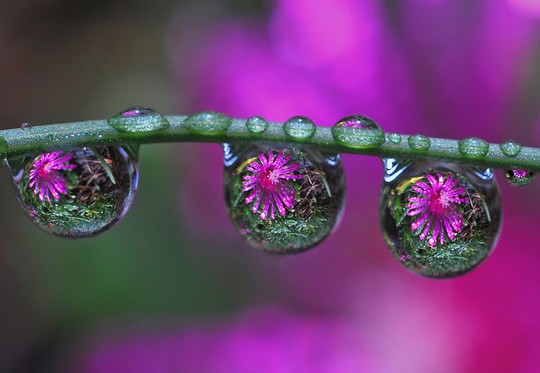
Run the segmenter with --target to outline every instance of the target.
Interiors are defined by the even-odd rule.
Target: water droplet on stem
[[[266,130],[268,126],[268,122],[263,118],[259,116],[253,116],[249,118],[248,118],[246,122],[246,126],[249,131],[253,133],[262,133]]]
[[[509,157],[515,157],[520,154],[521,149],[521,145],[513,140],[510,140],[500,144],[499,146],[503,154]]]
[[[385,135],[381,127],[368,117],[357,115],[353,115],[342,118],[331,129],[334,139],[341,144],[354,148],[364,149],[379,148],[385,141]]]
[[[299,139],[308,139],[313,137],[316,131],[316,127],[313,121],[306,117],[302,116],[295,116],[286,121],[283,126],[283,130],[288,136]]]
[[[186,128],[192,132],[204,135],[224,135],[232,123],[231,118],[221,113],[212,111],[205,111],[203,112],[195,113],[188,117],[183,123]]]
[[[170,124],[164,116],[153,109],[142,106],[135,106],[122,111],[108,120],[109,125],[121,132],[148,132],[162,130],[170,127]]]
[[[472,158],[476,159],[485,157],[488,153],[489,149],[489,144],[485,140],[478,138],[467,138],[459,141],[458,146],[460,153],[468,158]]]

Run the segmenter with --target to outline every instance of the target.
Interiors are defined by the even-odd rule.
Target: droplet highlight
[[[137,188],[138,176],[138,160],[129,154],[120,146],[99,146],[97,147],[54,151],[22,159],[13,159],[7,161],[15,185],[18,192],[18,198],[26,214],[41,228],[48,232],[62,237],[81,238],[93,236],[111,227],[123,217],[131,205]]]
[[[411,149],[418,151],[428,151],[431,146],[431,141],[428,136],[418,134],[416,135],[409,136],[408,140],[408,144]]]
[[[270,253],[286,254],[302,252],[316,245],[326,238],[336,227],[342,216],[345,196],[345,177],[339,155],[326,155],[315,149],[300,147],[296,148],[255,145],[231,147],[227,144],[224,148],[225,154],[224,190],[226,206],[232,222],[239,234],[252,246],[262,251]]]
[[[170,127],[170,124],[166,117],[155,110],[144,106],[135,106],[122,111],[108,120],[109,125],[119,131],[124,132],[147,132],[163,130]]]
[[[23,122],[20,127],[22,128],[20,129],[26,130],[31,128],[33,126],[28,122]]]
[[[246,120],[246,126],[248,130],[252,133],[262,133],[266,130],[268,126],[268,122],[263,118],[259,116],[252,116]]]
[[[229,117],[221,113],[212,111],[206,111],[202,112],[196,113],[188,117],[182,124],[191,132],[203,135],[224,135],[232,123],[232,119]]]
[[[533,180],[535,176],[535,172],[519,169],[513,169],[505,171],[505,179],[513,186],[524,186],[530,184]]]
[[[448,278],[465,274],[480,264],[491,252],[496,242],[500,230],[501,220],[501,202],[498,188],[491,170],[483,172],[475,168],[440,162],[385,162],[386,174],[380,201],[380,210],[381,224],[387,245],[394,256],[401,264],[410,270],[423,276],[435,278]]]
[[[478,138],[466,138],[459,141],[458,144],[458,148],[461,154],[468,158],[476,159],[485,157],[488,153],[489,149],[489,144],[485,140]]]
[[[392,133],[388,134],[388,139],[391,143],[396,144],[400,144],[402,140],[402,136],[400,134],[396,133]]]
[[[308,139],[314,136],[316,131],[316,127],[313,121],[307,117],[301,116],[296,116],[289,119],[284,123],[283,128],[284,131],[288,136],[299,139]]]
[[[513,140],[509,140],[499,145],[501,152],[505,155],[509,157],[515,157],[520,154],[521,149],[521,145]]]
[[[385,135],[381,127],[368,117],[357,115],[353,115],[342,118],[331,129],[333,137],[338,143],[354,148],[366,149],[379,148],[385,141]]]

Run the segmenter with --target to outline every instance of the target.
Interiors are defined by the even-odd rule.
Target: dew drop
[[[388,138],[391,143],[396,144],[400,144],[402,140],[402,138],[400,134],[396,133],[390,133],[389,135],[388,133]]]
[[[386,174],[380,201],[380,218],[385,240],[394,257],[408,269],[423,276],[435,278],[448,278],[465,274],[480,264],[491,252],[497,240],[501,222],[501,203],[498,187],[491,170],[482,170],[462,165],[428,161],[422,162],[384,160]]]
[[[337,226],[343,211],[345,195],[345,179],[340,156],[324,154],[315,149],[300,147],[281,147],[261,145],[235,146],[225,145],[224,195],[228,212],[233,224],[242,237],[252,246],[264,252],[285,254],[302,252],[316,245],[326,238]]]
[[[249,118],[248,118],[246,122],[246,126],[249,131],[253,133],[260,133],[264,132],[267,128],[268,126],[268,122],[263,118],[259,116],[253,116]]]
[[[533,180],[535,175],[534,172],[525,170],[517,169],[513,169],[505,171],[505,177],[508,182],[513,186],[524,186],[530,184]]]
[[[142,106],[135,106],[122,111],[108,120],[109,125],[121,132],[146,132],[162,130],[170,127],[170,123],[164,116],[153,109]]]
[[[206,111],[193,114],[186,119],[183,124],[187,129],[197,134],[210,135],[220,135],[226,133],[232,122],[231,118],[219,112]]]
[[[63,151],[59,150],[21,159],[11,159],[7,161],[18,194],[18,198],[26,214],[40,227],[48,232],[62,237],[81,238],[93,236],[111,227],[124,216],[131,204],[136,191],[138,178],[138,162],[135,155],[130,156],[122,146],[97,146]]]
[[[295,116],[286,121],[283,126],[283,129],[286,134],[291,137],[301,139],[307,139],[313,137],[316,131],[316,127],[313,121],[306,117],[302,116]]]
[[[23,122],[20,127],[22,128],[20,129],[27,130],[25,129],[29,129],[33,126],[28,122]]]
[[[515,157],[520,153],[521,149],[521,145],[513,140],[510,140],[500,144],[499,146],[503,154],[509,157]]]
[[[368,117],[357,115],[353,115],[342,118],[331,129],[334,139],[341,144],[354,148],[368,149],[380,147],[385,141],[385,135],[381,127]]]
[[[431,141],[428,136],[418,134],[416,135],[409,136],[408,141],[409,147],[414,150],[419,151],[428,151],[431,146]]]
[[[489,144],[484,140],[479,138],[475,138],[471,137],[472,138],[466,138],[458,142],[458,147],[461,154],[468,158],[481,158],[485,157],[488,153],[489,149]]]

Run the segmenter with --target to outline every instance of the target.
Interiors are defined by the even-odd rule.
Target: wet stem
[[[540,148],[525,147],[515,156],[505,155],[501,149],[501,144],[490,144],[486,156],[473,156],[460,152],[458,140],[435,138],[429,138],[431,145],[428,149],[419,150],[411,148],[408,144],[409,135],[400,135],[402,140],[398,143],[388,140],[397,137],[396,134],[385,134],[384,144],[368,147],[360,147],[346,144],[335,140],[329,127],[317,126],[313,137],[298,138],[287,134],[283,129],[283,123],[269,122],[265,131],[257,133],[248,131],[245,119],[232,119],[231,124],[225,131],[198,131],[185,123],[188,116],[166,116],[170,126],[164,129],[134,132],[124,132],[110,126],[106,120],[96,120],[10,129],[0,131],[0,156],[7,158],[15,158],[42,153],[57,149],[79,148],[102,145],[135,144],[177,142],[242,143],[288,144],[314,147],[324,152],[361,154],[387,158],[418,160],[438,160],[475,166],[508,169],[522,169],[536,172],[540,170]]]

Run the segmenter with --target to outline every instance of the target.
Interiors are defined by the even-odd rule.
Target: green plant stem
[[[283,130],[282,123],[269,123],[268,128],[262,133],[252,133],[245,126],[245,120],[233,119],[232,124],[225,134],[206,134],[194,133],[183,124],[187,116],[166,116],[171,125],[168,129],[146,132],[121,132],[110,126],[106,120],[95,120],[61,124],[46,125],[27,128],[9,129],[0,131],[0,135],[7,143],[7,150],[0,152],[0,156],[7,158],[19,157],[59,149],[100,145],[131,143],[137,144],[171,142],[199,142],[232,143],[244,142],[287,143],[316,147],[323,151],[338,153],[349,153],[370,155],[382,158],[391,158],[421,160],[434,159],[485,167],[509,169],[517,168],[540,172],[540,148],[523,147],[518,156],[511,157],[504,155],[497,144],[489,144],[488,155],[480,158],[470,158],[460,152],[457,140],[432,138],[429,150],[421,151],[411,149],[408,144],[408,135],[401,135],[402,140],[398,145],[388,140],[379,147],[370,149],[355,148],[336,142],[332,135],[330,127],[317,127],[315,135],[309,139],[301,139],[288,136]]]

